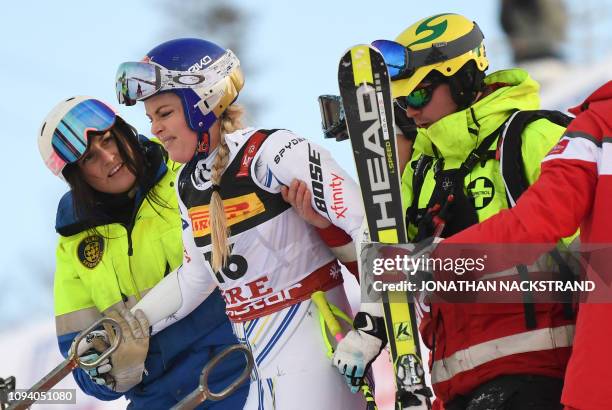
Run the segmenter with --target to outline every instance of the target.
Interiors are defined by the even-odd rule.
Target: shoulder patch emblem
[[[553,147],[547,155],[548,156],[555,155],[559,155],[563,153],[567,147],[570,141],[569,139],[562,139]]]
[[[96,267],[99,263],[101,261],[104,250],[104,242],[101,236],[96,235],[92,235],[85,238],[79,243],[77,251],[78,257],[81,263],[87,268],[92,269]]]

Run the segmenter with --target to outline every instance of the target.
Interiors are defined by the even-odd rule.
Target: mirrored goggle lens
[[[371,44],[380,51],[388,68],[390,77],[393,79],[403,73],[407,65],[407,51],[404,46],[394,41],[384,40],[376,40]]]
[[[184,71],[168,70],[153,63],[135,62],[122,63],[119,67],[116,76],[116,92],[119,103],[130,106],[141,100],[145,99],[160,91],[182,88],[190,88],[195,90],[198,95],[203,98],[214,92],[214,87],[219,85],[220,81],[232,74],[233,70],[239,66],[239,61],[229,49],[224,55],[208,67],[195,71]]]
[[[67,163],[72,163],[77,161],[87,149],[87,133],[90,131],[105,131],[111,128],[115,122],[116,115],[112,108],[97,100],[85,100],[72,108],[62,119],[59,123],[53,134],[52,143],[53,148],[59,157]]]
[[[133,105],[138,101],[146,98],[154,94],[160,90],[162,84],[161,80],[160,69],[158,66],[152,64],[139,62],[127,62],[121,64],[117,71],[115,83],[118,102],[129,106]]]

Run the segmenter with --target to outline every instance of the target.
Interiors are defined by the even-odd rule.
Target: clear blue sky
[[[164,16],[160,2],[142,0],[94,2],[73,0],[46,2],[26,1],[4,3],[0,16],[0,74],[3,79],[0,103],[0,137],[3,149],[3,196],[0,207],[3,235],[0,239],[0,280],[2,288],[0,299],[0,332],[10,324],[29,317],[49,320],[53,317],[51,287],[54,263],[55,233],[53,229],[56,205],[66,186],[46,169],[39,156],[36,143],[38,127],[49,110],[61,99],[78,94],[92,95],[115,104],[113,81],[117,65],[122,61],[139,59],[153,46],[166,39],[170,23]],[[336,74],[338,59],[349,46],[381,38],[393,38],[407,26],[422,17],[441,12],[459,12],[477,21],[485,34],[493,70],[509,66],[508,50],[498,26],[497,1],[458,1],[442,0],[425,2],[380,0],[329,1],[315,0],[302,2],[265,0],[256,2],[241,0],[236,3],[248,10],[251,18],[245,53],[239,57],[257,70],[255,78],[246,80],[245,96],[251,101],[265,104],[254,124],[262,127],[287,128],[321,142],[319,110],[316,99],[319,94],[337,93]],[[148,134],[148,124],[140,107],[119,109],[142,133]],[[353,174],[348,144],[325,143]]]

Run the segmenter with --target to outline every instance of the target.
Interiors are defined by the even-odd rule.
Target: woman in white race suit
[[[366,408],[362,397],[351,393],[326,356],[317,313],[309,297],[314,291],[323,290],[330,302],[348,312],[339,265],[328,244],[346,243],[335,250],[344,251],[353,246],[348,239],[342,243],[343,230],[356,240],[363,218],[360,198],[346,196],[360,192],[354,183],[324,149],[286,130],[265,130],[241,127],[242,108],[233,104],[243,84],[239,61],[232,52],[207,41],[196,39],[178,39],[161,44],[149,52],[143,61],[123,63],[117,72],[117,91],[120,102],[130,106],[143,99],[153,134],[160,139],[172,159],[183,164],[176,183],[183,226],[184,257],[182,266],[138,304],[146,312],[157,309],[162,321],[150,318],[155,333],[185,316],[218,286],[224,295],[227,312],[239,340],[251,348],[255,361],[254,377],[245,409],[353,409]],[[282,197],[281,189],[295,179],[309,181],[314,205],[335,227],[318,232],[305,222]],[[180,305],[178,310],[165,308],[173,305]]]

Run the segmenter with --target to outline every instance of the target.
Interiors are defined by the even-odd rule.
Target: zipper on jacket
[[[133,250],[131,234],[131,230],[126,228],[127,232],[128,246],[128,257],[131,257],[133,254]]]
[[[125,225],[124,226],[127,232],[128,248],[128,258],[129,274],[131,281],[136,293],[135,297],[139,302],[142,298],[141,293],[136,284],[132,271],[131,260],[131,256],[133,256],[133,247],[131,235],[139,212],[140,211],[148,193],[155,188],[155,187],[163,178],[167,172],[167,167],[161,173],[159,167],[158,170],[155,181],[144,194],[137,190],[133,209],[129,224]]]
[[[133,222],[128,226],[123,225],[126,230],[127,235],[128,247],[128,260],[129,276],[131,284],[136,294],[135,295],[137,302],[141,300],[142,296],[134,278],[133,271],[132,273],[131,256],[133,255],[133,251],[132,240],[131,235],[133,227]]]
[[[127,233],[128,249],[127,253],[128,257],[129,276],[133,287],[136,293],[135,296],[137,301],[141,301],[142,297],[140,290],[137,286],[134,277],[132,269],[131,258],[133,255],[133,242],[131,237],[133,229],[135,225],[136,218],[142,206],[145,196],[136,199],[136,201],[132,216],[128,225],[124,225]]]
[[[141,195],[137,192],[135,200],[134,209],[133,209],[129,224],[124,225],[127,233],[128,249],[128,260],[129,274],[131,281],[133,287],[136,293],[135,297],[136,297],[137,302],[141,300],[142,296],[134,278],[131,262],[131,258],[133,255],[133,243],[131,235],[136,221],[137,216],[147,195]],[[153,189],[155,185],[154,185],[149,189]]]

